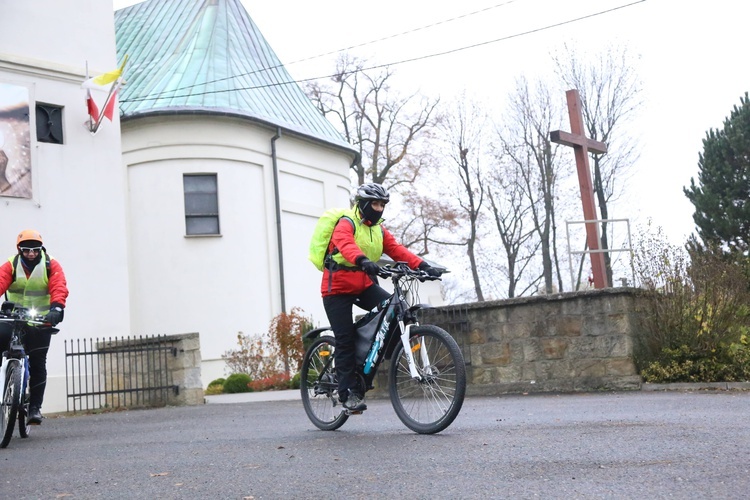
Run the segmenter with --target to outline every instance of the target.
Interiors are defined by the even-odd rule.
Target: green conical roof
[[[187,114],[204,113],[241,116],[352,150],[333,126],[312,103],[288,73],[238,0],[149,0],[115,12],[117,59],[122,61],[127,53],[129,59],[124,74],[126,83],[119,96],[122,120],[154,114],[183,112]]]

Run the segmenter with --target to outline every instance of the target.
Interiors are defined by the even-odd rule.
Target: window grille
[[[186,235],[220,235],[219,226],[217,174],[186,174],[183,176],[185,203]]]

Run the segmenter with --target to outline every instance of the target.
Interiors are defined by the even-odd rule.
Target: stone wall
[[[641,382],[633,361],[633,340],[639,329],[638,307],[639,297],[638,290],[627,288],[606,289],[440,307],[423,313],[422,324],[439,324],[453,335],[462,349],[467,367],[467,395],[494,395],[529,392],[565,392],[639,389]]]

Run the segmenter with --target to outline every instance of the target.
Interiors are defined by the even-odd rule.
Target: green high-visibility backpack
[[[309,259],[315,266],[321,272],[324,268],[331,236],[337,223],[342,217],[346,217],[352,224],[353,230],[355,230],[355,225],[351,218],[347,216],[351,209],[339,208],[333,208],[325,211],[318,220],[314,229],[309,248]]]

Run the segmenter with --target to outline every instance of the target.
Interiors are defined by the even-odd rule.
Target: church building
[[[202,384],[228,374],[221,354],[237,347],[237,336],[266,333],[273,316],[298,306],[318,325],[327,324],[319,292],[321,275],[307,259],[309,240],[317,218],[328,208],[350,205],[350,168],[357,154],[308,99],[283,66],[239,0],[150,0],[113,12],[111,3],[85,0],[28,0],[4,4],[0,18],[0,249],[0,259],[15,255],[16,234],[26,228],[41,232],[46,249],[64,267],[70,292],[60,333],[53,338],[48,357],[48,384],[43,412],[66,411],[65,343],[84,339],[200,333]],[[99,114],[95,128],[87,98],[101,109],[108,93],[82,88],[84,80],[120,68],[124,61],[117,111]]]

